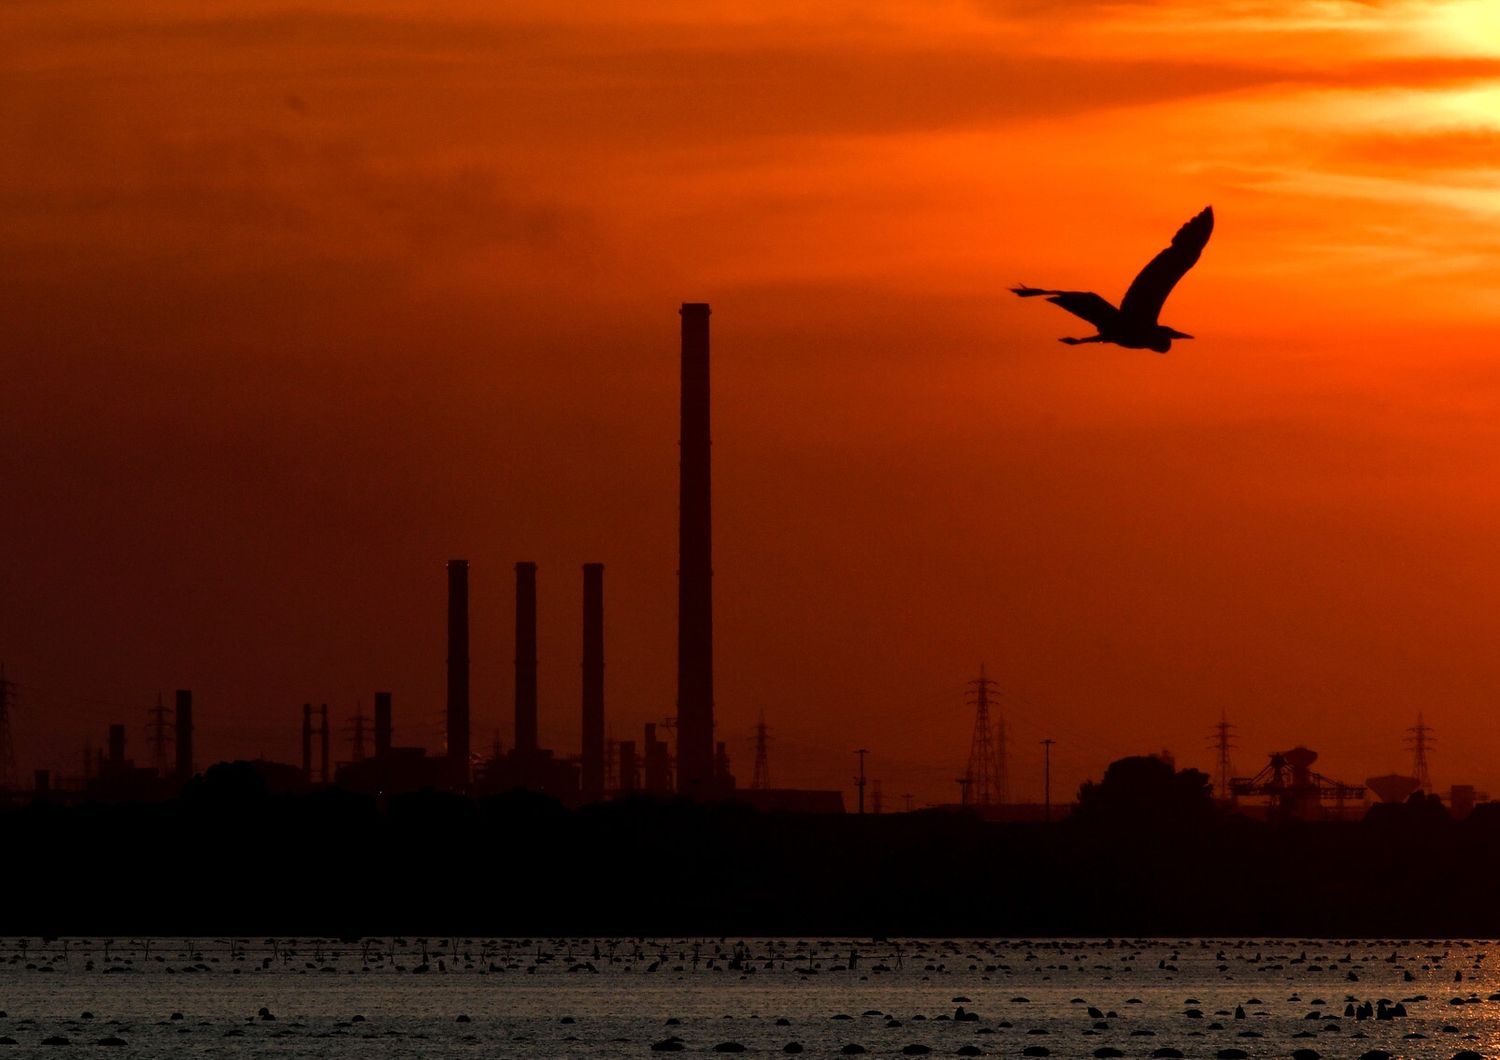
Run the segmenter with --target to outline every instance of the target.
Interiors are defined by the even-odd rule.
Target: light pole
[[[858,813],[862,816],[865,812],[865,789],[866,785],[865,770],[865,756],[870,752],[866,749],[857,749],[854,753],[859,756],[859,775],[855,780],[858,792]]]
[[[1047,738],[1040,741],[1044,748],[1044,823],[1050,823],[1050,748],[1057,741]]]

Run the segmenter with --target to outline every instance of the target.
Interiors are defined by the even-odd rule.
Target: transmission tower
[[[965,776],[970,783],[964,788],[966,805],[991,805],[997,800],[997,758],[989,707],[989,693],[996,683],[986,677],[982,664],[980,677],[969,683],[968,701],[975,707],[975,722],[968,765]]]
[[[7,679],[3,664],[0,664],[0,791],[10,788],[15,783],[15,771],[14,748],[10,720],[10,712],[15,700],[15,685]]]
[[[1425,725],[1421,712],[1416,725],[1407,729],[1409,735],[1404,742],[1413,749],[1412,775],[1418,780],[1421,792],[1433,794],[1433,787],[1427,757],[1428,752],[1434,743],[1432,728]]]
[[[351,744],[351,761],[357,762],[365,760],[365,751],[366,717],[362,711],[362,704],[356,703],[356,713],[351,723],[344,731],[350,734]]]
[[[762,713],[756,727],[756,738],[755,755],[751,789],[764,790],[770,787],[768,763],[768,729]]]
[[[168,711],[164,704],[162,694],[158,693],[156,705],[148,711],[150,739],[153,756],[153,765],[159,776],[168,777],[171,773],[173,764],[168,757],[167,746],[173,739],[167,720]]]
[[[1211,742],[1216,751],[1216,787],[1218,798],[1228,801],[1231,797],[1231,780],[1233,773],[1230,751],[1237,746],[1232,741],[1232,736],[1235,726],[1227,722],[1226,716],[1221,711],[1221,720],[1213,728]]]

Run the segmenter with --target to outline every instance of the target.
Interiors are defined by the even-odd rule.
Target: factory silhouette
[[[353,720],[350,758],[333,763],[328,705],[301,705],[301,766],[257,759],[243,764],[269,793],[298,793],[329,786],[381,800],[426,790],[479,798],[520,790],[544,796],[570,808],[639,795],[739,802],[760,810],[839,814],[846,810],[841,790],[774,789],[769,782],[764,718],[757,728],[757,757],[749,786],[738,785],[724,742],[715,736],[712,531],[710,305],[684,302],[680,314],[680,444],[678,549],[677,707],[675,716],[645,725],[640,739],[606,740],[604,564],[582,564],[580,747],[573,755],[540,746],[538,716],[538,566],[530,561],[515,562],[514,729],[509,749],[502,751],[498,734],[487,756],[474,752],[470,706],[470,569],[465,558],[447,561],[445,745],[438,749],[400,744],[398,706],[389,690],[374,692],[372,728],[361,712]],[[1411,774],[1370,777],[1363,786],[1348,784],[1312,770],[1317,754],[1302,745],[1270,754],[1266,766],[1252,776],[1234,776],[1230,760],[1233,726],[1224,718],[1212,730],[1217,763],[1212,789],[1222,807],[1259,819],[1340,820],[1363,816],[1371,799],[1384,805],[1436,795],[1426,761],[1432,730],[1420,717],[1408,733],[1414,754]],[[0,802],[150,802],[176,797],[195,777],[193,693],[178,689],[170,711],[160,701],[151,712],[152,765],[139,765],[127,754],[125,725],[111,724],[104,751],[85,750],[82,780],[55,784],[49,771],[37,770],[31,791],[22,791],[11,776],[0,777]],[[995,699],[995,683],[982,668],[967,693],[975,723],[966,767],[956,779],[959,797],[948,807],[990,821],[1052,821],[1051,738],[1042,741],[1046,767],[1041,803],[1027,803],[1011,797],[1006,726]],[[12,686],[0,668],[0,770],[12,774],[8,713]],[[1465,817],[1487,797],[1467,785],[1454,785],[1443,800],[1453,816]],[[866,812],[865,749],[849,750],[859,756],[856,809]],[[871,802],[876,815],[884,810],[878,781]],[[1065,796],[1058,817],[1072,807]]]
[[[538,736],[537,563],[515,563],[514,735],[510,749],[481,758],[473,753],[470,710],[469,563],[464,559],[448,560],[445,745],[440,751],[397,743],[397,706],[390,691],[375,691],[371,751],[366,753],[364,715],[354,718],[351,760],[335,765],[331,759],[328,705],[302,705],[301,768],[269,761],[249,762],[272,791],[295,791],[329,783],[355,793],[384,797],[429,789],[478,797],[520,789],[552,797],[569,807],[634,794],[686,796],[698,800],[736,799],[762,809],[843,813],[841,792],[769,788],[761,771],[750,789],[737,788],[724,741],[716,741],[714,717],[710,401],[710,305],[686,302],[681,308],[681,371],[677,708],[676,717],[645,725],[641,740],[606,741],[604,609],[604,564],[588,562],[581,567],[583,592],[581,746],[577,757],[541,747]],[[36,771],[34,797],[134,802],[171,797],[195,776],[192,690],[177,690],[169,727],[163,705],[151,713],[155,765],[139,766],[127,755],[125,725],[111,724],[104,752],[86,752],[83,789],[54,786],[49,771]],[[164,761],[168,742],[176,754],[170,767]],[[675,729],[675,748],[664,729]]]
[[[328,705],[301,705],[301,767],[259,759],[244,763],[269,793],[296,793],[329,786],[380,800],[426,790],[480,798],[515,791],[538,793],[571,809],[613,798],[682,796],[702,802],[733,800],[760,810],[836,814],[846,811],[842,791],[773,788],[769,782],[764,718],[757,727],[757,756],[748,788],[737,783],[724,742],[715,739],[712,532],[710,305],[684,302],[680,314],[680,417],[677,705],[676,716],[645,724],[641,740],[606,740],[604,564],[582,564],[581,740],[576,756],[540,746],[538,716],[538,566],[530,561],[515,562],[514,728],[510,749],[502,751],[498,734],[488,756],[474,753],[471,722],[469,561],[447,561],[447,641],[444,745],[440,750],[397,743],[398,709],[391,691],[374,692],[372,727],[361,712],[353,718],[350,758],[333,762]],[[1234,776],[1230,759],[1234,726],[1224,718],[1212,729],[1217,761],[1212,791],[1222,807],[1257,819],[1346,820],[1364,815],[1370,800],[1384,805],[1436,794],[1426,761],[1433,730],[1419,717],[1407,736],[1414,755],[1410,775],[1388,774],[1353,786],[1312,770],[1318,754],[1302,745],[1269,754],[1267,764],[1253,776]],[[170,711],[160,700],[150,714],[151,766],[138,765],[127,753],[125,725],[110,724],[104,751],[85,749],[82,779],[55,784],[50,771],[37,769],[30,792],[14,784],[8,714],[12,687],[0,667],[0,802],[151,802],[174,797],[195,778],[193,691],[177,689]],[[1051,738],[1041,741],[1047,765],[1040,804],[1016,800],[1010,789],[1007,729],[995,698],[996,683],[981,669],[967,689],[975,723],[966,768],[956,779],[959,798],[947,807],[990,821],[1051,821],[1054,817],[1050,773]],[[1488,796],[1457,783],[1441,798],[1450,813],[1463,818]],[[859,757],[855,808],[866,812],[865,749],[850,750]],[[884,805],[877,780],[870,806],[880,814]],[[1058,817],[1072,807],[1065,796]]]
[[[976,728],[953,806],[882,814],[878,787],[867,815],[863,748],[859,749],[856,813],[846,813],[841,791],[771,788],[764,753],[764,721],[750,784],[742,788],[715,733],[710,449],[709,306],[692,302],[681,307],[682,355],[677,716],[646,727],[641,740],[607,741],[604,565],[582,563],[581,738],[576,755],[541,746],[538,721],[538,565],[515,562],[514,731],[510,748],[476,755],[471,735],[469,562],[447,562],[446,738],[441,749],[402,745],[399,706],[389,691],[375,692],[372,729],[356,717],[351,759],[332,762],[328,706],[301,705],[301,765],[243,760],[198,767],[192,690],[151,710],[152,765],[137,765],[127,752],[125,725],[111,724],[104,752],[87,754],[84,784],[57,783],[40,770],[29,792],[11,786],[0,821],[13,871],[0,934],[332,934],[1155,935],[1500,935],[1500,915],[1487,882],[1500,871],[1500,805],[1459,784],[1439,800],[1427,770],[1431,730],[1420,717],[1410,732],[1414,775],[1376,777],[1359,787],[1314,772],[1316,753],[1301,746],[1272,754],[1260,773],[1235,777],[1230,762],[1233,726],[1224,719],[1214,728],[1218,775],[1177,768],[1167,753],[1121,759],[1054,813],[1049,772],[1041,805],[1018,805],[1009,795],[1007,731],[985,671],[969,687]],[[0,708],[8,707],[11,685],[0,669]]]

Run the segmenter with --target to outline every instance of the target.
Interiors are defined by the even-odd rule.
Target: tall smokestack
[[[519,562],[515,564],[516,578],[515,673],[515,752],[522,757],[534,755],[538,748],[537,667],[537,608],[536,581],[537,565],[533,562]]]
[[[585,801],[597,801],[603,797],[605,771],[604,748],[604,678],[603,563],[591,563],[583,565],[583,639],[581,783]]]
[[[446,718],[447,754],[456,783],[467,784],[468,778],[470,719],[469,620],[468,585],[468,561],[452,560],[447,563],[448,588],[447,714]]]
[[[194,773],[193,762],[194,753],[193,740],[192,691],[179,689],[175,693],[175,731],[176,777],[179,782],[184,783],[191,779]]]
[[[681,379],[678,674],[678,790],[686,795],[702,797],[710,795],[714,786],[713,709],[713,672],[711,522],[709,304],[685,302],[681,308]]]
[[[388,755],[391,746],[392,726],[392,694],[388,692],[376,692],[374,698],[374,736],[375,756],[379,758]]]

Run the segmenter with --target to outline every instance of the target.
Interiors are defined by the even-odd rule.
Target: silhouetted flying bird
[[[1011,289],[1020,297],[1050,296],[1046,300],[1091,323],[1099,333],[1085,338],[1064,338],[1059,340],[1070,345],[1098,342],[1114,343],[1128,348],[1168,352],[1173,339],[1189,339],[1193,337],[1157,322],[1165,301],[1177,283],[1197,261],[1212,232],[1214,221],[1212,207],[1207,207],[1178,230],[1171,243],[1146,265],[1131,284],[1118,308],[1095,292],[1047,290],[1021,286]]]

